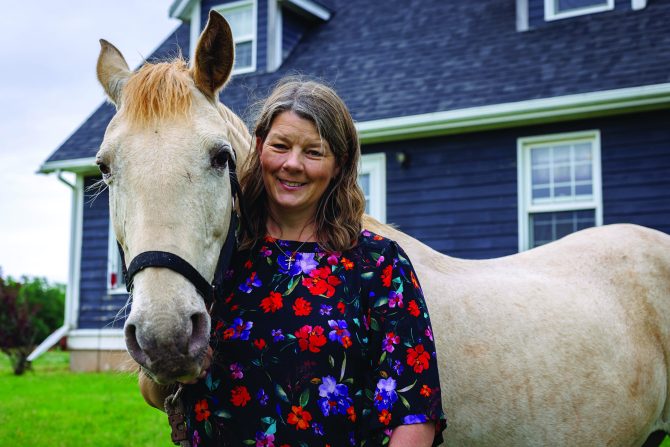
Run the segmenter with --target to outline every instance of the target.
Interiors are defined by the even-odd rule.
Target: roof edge
[[[76,173],[94,173],[98,171],[95,161],[95,157],[86,157],[88,158],[69,159],[53,161],[47,161],[40,166],[38,173],[49,174],[58,171],[64,171]]]
[[[325,22],[329,21],[332,15],[331,11],[319,4],[311,0],[282,0],[286,5],[298,10],[303,13],[315,18],[319,19]]]
[[[361,143],[372,143],[468,132],[491,129],[593,117],[656,109],[670,107],[670,83],[652,85],[529,100],[416,115],[359,122],[356,125]]]
[[[172,18],[176,18],[186,22],[190,21],[191,15],[191,9],[193,8],[194,4],[198,2],[198,0],[174,0],[169,9],[168,15]]]

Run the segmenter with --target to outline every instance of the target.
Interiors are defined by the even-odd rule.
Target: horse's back
[[[414,264],[425,292],[433,324],[441,369],[445,407],[451,423],[445,439],[454,445],[505,445],[641,445],[641,431],[664,428],[659,421],[667,419],[666,399],[668,384],[666,355],[670,338],[668,319],[661,313],[670,303],[670,237],[660,232],[632,225],[613,225],[582,231],[545,246],[508,257],[480,261],[460,260],[444,256],[395,230],[378,227],[372,229],[399,241]]]

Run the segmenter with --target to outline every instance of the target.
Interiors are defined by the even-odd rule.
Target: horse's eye
[[[222,170],[226,168],[231,157],[229,149],[225,148],[219,148],[214,150],[211,156],[211,165],[213,168]]]
[[[111,171],[108,165],[103,162],[103,161],[99,159],[95,161],[104,179],[106,179],[111,175]]]

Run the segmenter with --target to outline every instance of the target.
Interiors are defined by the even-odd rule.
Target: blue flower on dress
[[[401,362],[402,361],[396,360],[395,360],[393,364],[393,368],[398,376],[402,375],[403,371],[404,371],[404,367]]]
[[[257,400],[258,400],[260,405],[262,406],[266,406],[268,404],[269,396],[268,396],[263,388],[260,388],[256,395]]]
[[[282,329],[274,329],[270,332],[273,337],[274,342],[284,341],[285,337],[282,332]]]
[[[424,423],[428,421],[426,415],[422,414],[411,414],[413,415],[408,415],[404,417],[403,422],[403,424],[407,425]]]
[[[238,317],[233,320],[231,327],[224,331],[224,338],[247,340],[249,339],[250,331],[253,326],[253,321],[248,321],[245,323],[242,319]]]
[[[317,422],[313,422],[312,424],[312,428],[313,428],[315,434],[319,436],[323,436],[323,425]]]
[[[348,387],[343,384],[338,384],[334,377],[330,376],[322,377],[322,383],[319,387],[319,396],[321,397],[318,402],[324,416],[339,414],[347,414],[347,409],[353,405],[352,399],[348,396]]]
[[[391,377],[384,379],[380,379],[377,384],[374,399],[374,405],[379,411],[386,410],[390,411],[394,403],[398,400],[398,396],[396,392],[396,381]]]
[[[321,315],[330,315],[332,310],[332,306],[326,304],[322,304],[319,311]]]
[[[351,345],[349,338],[350,334],[348,330],[348,326],[345,320],[328,320],[328,323],[331,329],[332,329],[329,334],[329,339],[332,341],[338,341],[345,346],[346,344]]]
[[[257,272],[252,272],[249,278],[246,279],[245,282],[241,283],[238,288],[242,291],[246,293],[251,293],[254,287],[259,287],[263,284],[257,276]]]

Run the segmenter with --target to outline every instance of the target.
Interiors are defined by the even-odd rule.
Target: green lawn
[[[77,446],[171,446],[167,416],[145,404],[139,393],[134,375],[123,373],[71,373],[68,366],[70,357],[64,352],[49,352],[38,359],[34,364],[34,370],[19,377],[13,375],[6,357],[0,354],[0,440],[4,441],[3,445],[64,447]],[[666,438],[661,447],[670,447],[670,438]]]
[[[34,370],[18,377],[13,375],[6,357],[0,353],[0,439],[4,445],[58,446],[172,446],[167,418],[164,413],[150,407],[144,402],[137,388],[135,376],[127,373],[71,373],[68,368],[69,355],[62,352],[49,352],[34,362]]]

